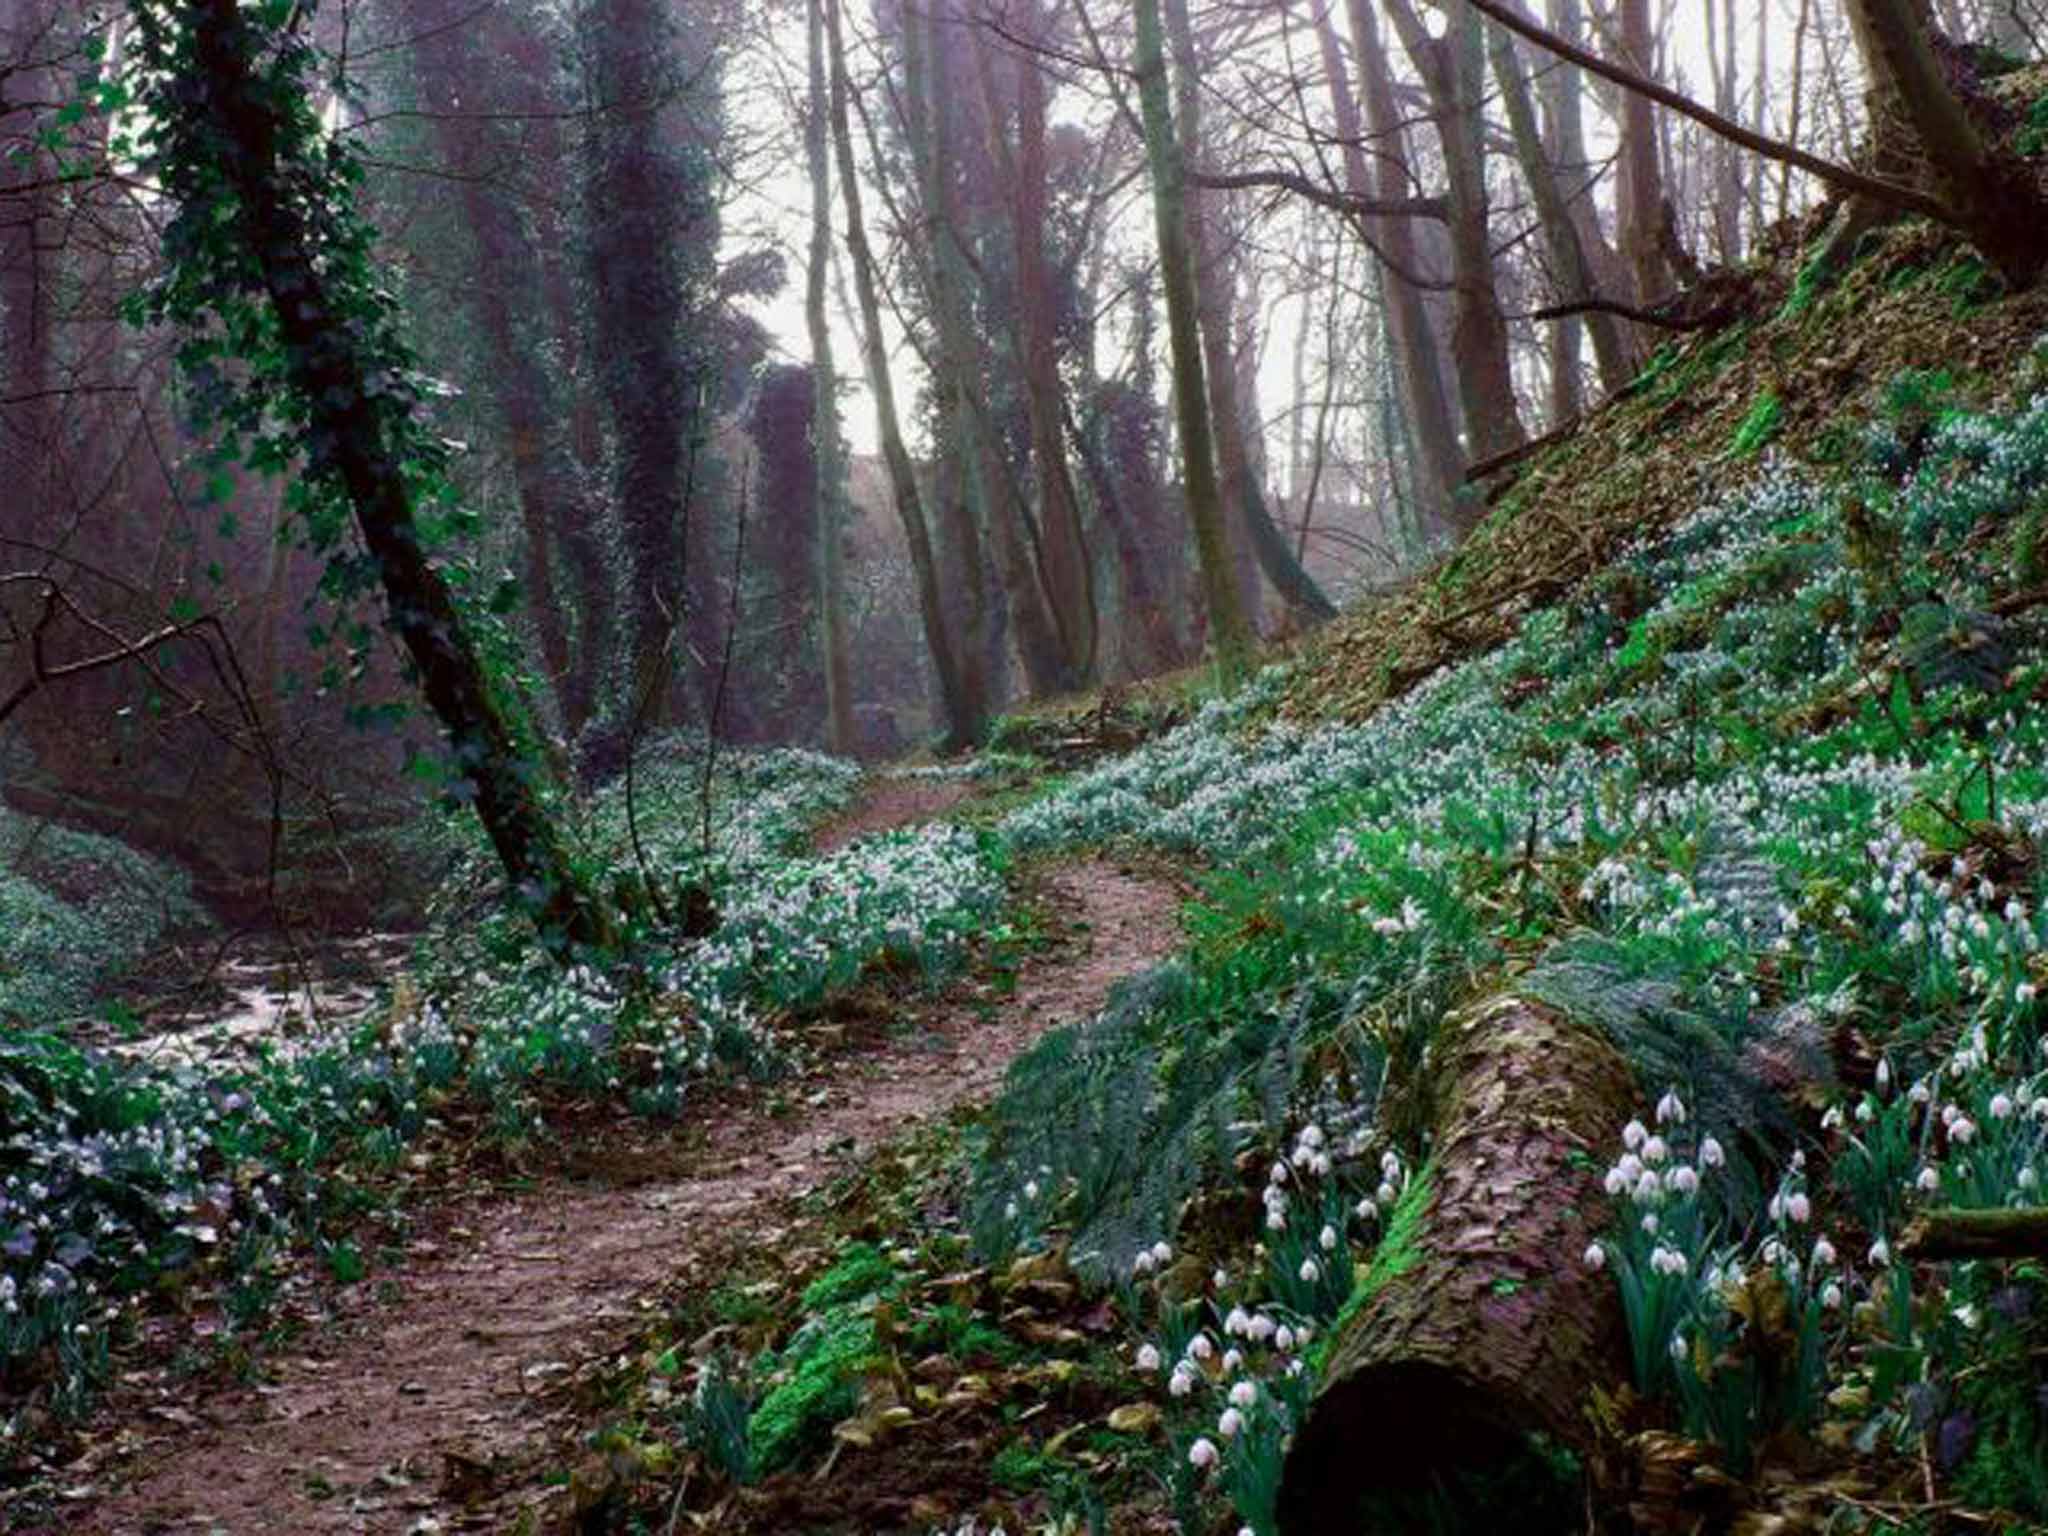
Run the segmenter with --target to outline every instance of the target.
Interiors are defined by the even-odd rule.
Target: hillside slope
[[[1126,755],[1048,782],[996,825],[1002,843],[1027,858],[1106,843],[1149,848],[1207,872],[1185,955],[1029,1055],[953,1149],[886,1178],[817,1229],[865,1244],[822,1272],[838,1315],[876,1319],[841,1374],[840,1430],[795,1462],[750,1463],[743,1431],[685,1430],[720,1477],[684,1498],[729,1529],[970,1529],[967,1521],[1123,1530],[1495,1529],[1511,1507],[1521,1529],[1629,1528],[1902,1530],[2048,1519],[2041,1271],[2024,1261],[1910,1262],[1901,1242],[1927,1212],[2031,1207],[2048,1153],[2048,1068],[2040,1043],[2048,736],[2043,530],[2048,498],[2048,298],[2001,298],[1970,257],[1910,224],[1888,232],[1831,292],[1805,292],[1790,254],[1748,281],[1745,318],[1668,349],[1628,394],[1498,487],[1494,518],[1430,580],[1338,623],[1304,658]],[[1626,1107],[1551,1080],[1535,1140],[1470,1102],[1472,1073],[1539,1020],[1626,1067]],[[681,1420],[807,1379],[819,1307],[764,1274],[755,1358],[705,1370]],[[1504,1389],[1479,1356],[1564,1321],[1585,1339],[1567,1390]],[[1344,1410],[1336,1478],[1289,1465],[1362,1358],[1394,1373]],[[1516,1157],[1555,1171],[1520,1219]]]

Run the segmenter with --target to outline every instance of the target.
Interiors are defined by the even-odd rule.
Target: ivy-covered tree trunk
[[[414,51],[420,88],[447,168],[455,180],[464,219],[488,280],[469,285],[481,349],[491,371],[491,388],[501,416],[525,540],[525,605],[561,710],[565,736],[573,742],[586,724],[592,700],[573,685],[568,602],[555,591],[554,556],[558,528],[591,517],[566,454],[544,349],[529,330],[543,311],[537,244],[511,196],[490,175],[492,156],[505,150],[475,118],[498,102],[470,100],[467,116],[457,108],[486,57],[519,60],[521,53],[499,17],[473,18],[465,0],[444,0],[413,18],[431,31]],[[515,86],[501,109],[532,108],[544,98],[535,81],[523,81],[501,62],[491,78]]]
[[[263,332],[250,318],[225,315],[250,295],[265,300],[282,354],[281,381],[304,420],[308,476],[334,485],[346,503],[422,691],[447,732],[456,767],[512,885],[558,956],[610,937],[606,909],[581,880],[547,803],[544,762],[485,661],[417,517],[407,446],[420,438],[403,372],[406,361],[371,290],[367,246],[341,199],[353,177],[335,167],[339,151],[322,141],[307,101],[310,51],[286,31],[288,6],[248,7],[235,0],[136,7],[149,61],[167,78],[153,101],[158,176],[180,211],[164,241],[168,263],[194,277],[186,320],[203,325],[208,308],[230,336]]]
[[[1507,996],[1446,1024],[1436,1071],[1438,1109],[1421,1226],[1408,1239],[1390,1239],[1368,1273],[1362,1298],[1334,1325],[1318,1394],[1286,1457],[1280,1494],[1280,1529],[1288,1534],[1348,1530],[1361,1495],[1426,1486],[1438,1476],[1498,1466],[1535,1429],[1573,1447],[1587,1442],[1586,1387],[1626,1375],[1619,1307],[1613,1277],[1583,1265],[1593,1215],[1604,1207],[1598,1151],[1618,1137],[1634,1092],[1628,1067],[1602,1034],[1525,1001]]]

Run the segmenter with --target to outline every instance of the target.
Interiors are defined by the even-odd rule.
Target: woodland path
[[[757,1101],[727,1111],[690,1147],[635,1123],[605,1128],[604,1173],[552,1170],[526,1195],[454,1205],[400,1267],[349,1289],[352,1311],[309,1331],[305,1345],[272,1363],[271,1381],[193,1402],[174,1389],[138,1439],[126,1487],[64,1509],[58,1529],[80,1533],[387,1533],[511,1529],[523,1505],[537,1505],[543,1530],[567,1512],[563,1490],[532,1487],[518,1470],[536,1448],[575,1427],[576,1411],[549,1383],[628,1346],[654,1296],[699,1254],[739,1242],[773,1243],[789,1221],[787,1204],[917,1121],[990,1094],[1010,1061],[1050,1026],[1097,1010],[1114,984],[1166,956],[1178,943],[1177,895],[1167,882],[1096,859],[1051,870],[1042,889],[1064,941],[1026,957],[1006,998],[971,983],[906,1010],[883,1044],[831,1060],[793,1088],[802,1116],[776,1119]],[[942,797],[890,780],[820,842],[932,815]]]

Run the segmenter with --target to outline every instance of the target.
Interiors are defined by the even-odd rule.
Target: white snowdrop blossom
[[[1214,1443],[1205,1437],[1199,1437],[1190,1445],[1187,1455],[1189,1463],[1197,1469],[1205,1469],[1215,1466],[1219,1453]]]
[[[1162,1360],[1160,1352],[1154,1344],[1149,1342],[1140,1346],[1136,1355],[1136,1368],[1143,1373],[1155,1373],[1161,1368]]]

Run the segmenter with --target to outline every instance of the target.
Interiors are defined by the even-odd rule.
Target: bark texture
[[[1493,1464],[1529,1430],[1543,1430],[1566,1445],[1584,1445],[1590,1428],[1583,1412],[1585,1385],[1627,1374],[1618,1301],[1612,1279],[1580,1262],[1604,1203],[1597,1152],[1619,1135],[1635,1091],[1626,1064],[1599,1033],[1521,999],[1506,996],[1446,1024],[1440,1058],[1435,1146],[1424,1225],[1401,1262],[1375,1261],[1384,1283],[1335,1327],[1321,1389],[1286,1458],[1280,1497],[1280,1529],[1288,1534],[1345,1530],[1361,1495],[1376,1488],[1410,1487],[1443,1473]]]

